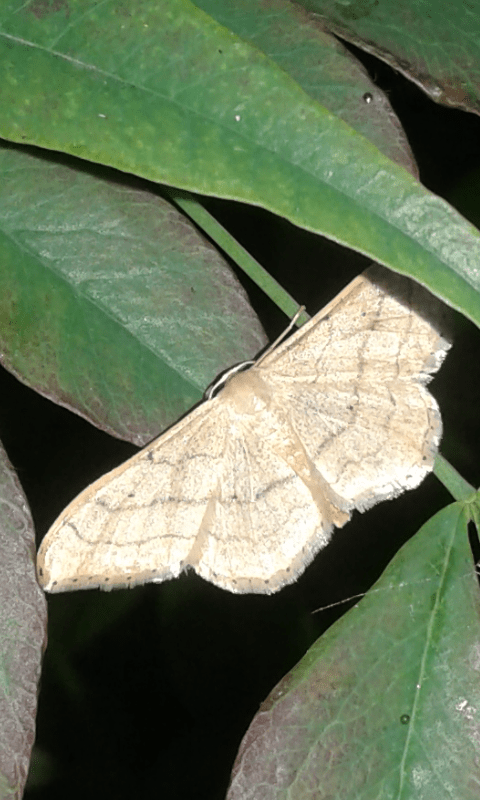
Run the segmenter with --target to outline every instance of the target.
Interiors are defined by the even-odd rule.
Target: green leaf
[[[233,363],[253,357],[267,340],[244,292],[225,260],[168,201],[135,186],[107,180],[7,147],[0,150],[0,326],[2,362],[24,382],[55,401],[73,409],[103,429],[139,444],[145,443],[194,404],[219,372]]]
[[[34,556],[35,548],[33,524],[24,495],[4,450],[0,447],[0,667],[0,798],[21,797],[27,776],[30,755],[35,733],[36,706],[41,659],[46,645],[46,599],[36,581]]]
[[[287,0],[269,0],[268,9],[259,8],[258,0],[197,0],[195,4],[222,25],[263,53],[296,81],[309,96],[328,109],[364,136],[390,158],[418,176],[417,167],[404,131],[387,98],[370,79],[363,67],[339,41],[336,37],[321,28],[315,16],[306,14],[299,4],[293,4]]]
[[[350,0],[346,3],[333,0],[301,0],[301,5],[311,11],[339,36],[373,53],[417,83],[436,102],[478,112],[480,107],[479,82],[480,42],[480,9],[477,3],[466,3],[461,0],[452,0],[447,3],[440,3],[436,0],[407,0],[407,2],[366,0]]]
[[[59,150],[180,188],[262,206],[309,230],[321,233],[413,277],[480,325],[480,279],[476,265],[480,260],[479,232],[442,200],[428,192],[419,183],[323,106],[261,50],[243,41],[187,0],[138,0],[134,14],[123,14],[116,4],[72,1],[67,19],[64,7],[46,6],[39,18],[28,4],[19,9],[12,4],[4,12],[0,32],[0,75],[1,79],[0,132],[7,139]],[[269,16],[261,16],[261,23],[269,25]]]
[[[434,468],[434,472],[436,476],[443,484],[454,498],[468,503],[472,500],[475,490],[448,462],[440,453],[437,453]]]
[[[467,515],[459,502],[439,511],[400,551],[365,598],[321,637],[296,667],[274,689],[254,719],[244,739],[234,767],[228,800],[247,800],[267,795],[270,800],[331,797],[352,800],[476,800],[479,791],[480,725],[480,676],[479,672],[480,616],[478,586],[467,535]]]

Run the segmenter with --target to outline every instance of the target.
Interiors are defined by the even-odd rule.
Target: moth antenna
[[[265,352],[260,356],[258,360],[254,362],[256,367],[277,347],[293,328],[300,315],[305,311],[305,306],[301,305],[298,309],[294,316],[291,320],[287,327],[277,338],[273,343],[269,345]]]

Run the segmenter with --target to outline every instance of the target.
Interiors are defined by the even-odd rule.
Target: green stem
[[[440,453],[437,453],[434,468],[434,473],[444,486],[457,501],[463,501],[470,500],[476,492],[475,488],[470,485]]]
[[[209,236],[267,295],[290,319],[295,315],[300,305],[296,301],[230,234],[194,197],[185,192],[175,189],[168,189],[168,197],[189,216],[205,234]],[[304,310],[296,320],[296,324],[300,326],[309,320],[309,316]]]

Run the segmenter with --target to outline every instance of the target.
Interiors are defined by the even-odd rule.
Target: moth
[[[62,513],[45,536],[38,553],[38,580],[48,592],[97,587],[106,589],[169,580],[191,567],[202,577],[231,592],[271,593],[296,580],[320,549],[326,546],[335,527],[343,527],[355,509],[362,511],[418,485],[432,468],[443,429],[438,405],[425,386],[440,366],[451,344],[441,334],[439,302],[418,284],[375,265],[354,280],[304,326],[247,369],[230,375],[221,389],[133,457],[89,486]]]

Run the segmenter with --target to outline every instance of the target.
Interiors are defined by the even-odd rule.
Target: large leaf
[[[336,38],[322,28],[313,15],[305,13],[300,6],[285,0],[270,0],[267,8],[260,9],[258,0],[197,0],[196,4],[222,25],[263,52],[297,82],[310,97],[337,115],[377,146],[384,154],[416,175],[417,169],[406,136],[387,98],[371,80],[362,66]]]
[[[229,265],[180,212],[164,199],[137,187],[100,178],[8,147],[0,149],[0,338],[3,364],[37,391],[78,412],[105,430],[142,445],[193,405],[218,372],[235,362],[253,357],[266,341],[263,331]]]
[[[460,502],[446,507],[421,528],[417,535],[403,547],[366,597],[317,641],[302,660],[274,689],[253,721],[243,741],[233,771],[228,800],[306,800],[311,797],[350,800],[477,800],[480,786],[480,608],[477,581],[467,535],[467,514]]]
[[[12,468],[2,448],[0,449],[0,625],[0,797],[20,800],[27,777],[30,755],[35,735],[36,703],[41,660],[46,641],[46,598],[37,583],[35,571],[35,543],[32,519],[23,494]]]
[[[332,0],[300,0],[302,7],[315,11],[328,28],[344,38],[373,53],[413,80],[435,101],[469,110],[480,112],[479,74],[480,52],[480,7],[474,2],[467,3],[462,0],[452,0],[447,3],[440,3],[436,0],[394,0],[378,2],[374,0],[351,0],[345,3]]]
[[[445,202],[427,192],[418,182],[310,96],[273,59],[239,38],[187,0],[139,0],[132,15],[112,1],[103,3],[71,1],[67,16],[63,6],[41,6],[40,14],[30,5],[7,4],[0,28],[1,81],[0,134],[12,140],[60,150],[177,187],[261,205],[307,229],[322,233],[417,279],[480,324],[479,278],[480,235]]]

